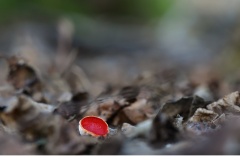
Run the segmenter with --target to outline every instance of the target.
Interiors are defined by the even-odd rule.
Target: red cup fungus
[[[106,137],[109,131],[108,124],[102,119],[98,117],[94,116],[87,116],[83,118],[79,121],[79,131],[81,135],[90,135],[94,137]]]

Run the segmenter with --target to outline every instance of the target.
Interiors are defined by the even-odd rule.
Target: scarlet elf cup
[[[81,135],[90,135],[94,137],[106,137],[109,131],[108,124],[102,119],[98,117],[94,116],[87,116],[83,118],[79,121],[79,131]]]

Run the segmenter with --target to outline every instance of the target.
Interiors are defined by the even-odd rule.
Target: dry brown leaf
[[[146,99],[140,99],[129,106],[123,109],[122,111],[131,122],[133,124],[137,124],[147,119],[151,118],[155,116],[155,111],[150,103],[148,103]]]
[[[194,122],[201,122],[205,121],[206,122],[210,122],[214,121],[217,122],[217,119],[221,117],[222,120],[223,114],[226,118],[231,116],[232,115],[239,115],[240,111],[240,106],[239,108],[240,100],[240,95],[238,91],[230,94],[221,99],[206,106],[207,109],[199,108],[189,120],[189,121]]]
[[[123,87],[116,96],[112,96],[105,98],[107,97],[98,98],[93,102],[88,105],[88,108],[84,116],[91,115],[99,116],[105,120],[113,119],[116,118],[115,116],[120,110],[129,105],[135,101],[139,91],[139,88],[137,87]]]
[[[223,114],[224,112],[226,115],[231,114],[238,114],[239,116],[240,112],[240,94],[237,90],[236,92],[234,92],[217,101],[212,103],[207,106],[207,109],[211,110],[218,114],[219,115]]]
[[[90,104],[87,111],[85,112],[84,116],[96,116],[100,117],[105,120],[107,121],[113,115],[121,108],[120,104],[118,103],[116,99],[112,98],[107,98],[105,99],[99,99],[91,103]]]
[[[210,110],[209,110],[202,108],[198,108],[195,113],[189,120],[191,122],[211,122],[217,118],[218,116],[218,114]]]
[[[189,120],[186,124],[186,128],[191,130],[199,134],[206,132],[212,131],[214,129],[218,128],[224,123],[228,120],[234,119],[235,118],[239,118],[240,109],[239,104],[240,104],[239,97],[240,95],[238,91],[230,94],[221,99],[206,106],[207,109],[202,108],[198,108],[194,114]]]
[[[158,107],[157,103],[158,99],[153,99],[157,97],[157,95],[153,89],[154,93],[151,93],[151,89],[147,87],[143,86],[144,87],[137,87],[135,86],[131,87],[127,86],[129,87],[123,87],[120,91],[116,96],[105,97],[99,98],[94,101],[84,108],[87,108],[86,111],[83,116],[94,115],[94,116],[98,116],[102,118],[108,122],[110,124],[115,126],[120,125],[124,123],[136,124],[150,118],[154,117],[156,114],[155,112]]]
[[[7,78],[7,80],[16,90],[31,96],[32,97],[37,101],[42,102],[46,102],[46,101],[42,93],[42,89],[43,87],[41,82],[36,72],[32,67],[27,64],[23,58],[15,56],[13,56],[8,59],[9,71]]]

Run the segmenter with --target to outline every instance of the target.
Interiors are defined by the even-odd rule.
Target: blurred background
[[[0,0],[0,55],[20,54],[26,57],[36,68],[41,67],[41,69],[55,63],[60,67],[66,55],[70,55],[81,68],[86,75],[93,84],[104,85],[108,83],[116,85],[121,84],[127,84],[141,74],[147,75],[150,71],[157,71],[168,68],[177,68],[181,71],[190,70],[199,66],[207,68],[210,67],[220,74],[230,76],[239,75],[240,59],[239,49],[240,31],[240,0],[180,0],[182,1],[173,0],[78,0],[59,1],[55,0]]]

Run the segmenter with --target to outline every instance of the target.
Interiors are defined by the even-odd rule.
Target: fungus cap
[[[103,136],[103,137],[107,136],[108,132],[109,132],[108,125],[104,120],[98,117],[94,116],[87,116],[83,118],[79,121],[79,131],[81,135],[91,135],[95,137],[98,137]]]

